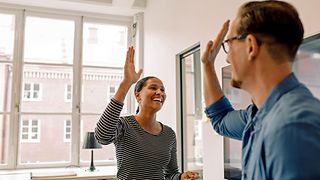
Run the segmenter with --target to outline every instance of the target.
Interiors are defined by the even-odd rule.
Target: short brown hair
[[[251,34],[255,35],[260,42],[268,44],[268,48],[269,52],[272,56],[277,57],[279,53],[283,52],[278,50],[280,46],[288,56],[293,61],[297,51],[303,39],[304,29],[302,23],[300,19],[297,10],[290,4],[285,2],[279,1],[272,0],[268,1],[253,1],[246,3],[240,7],[238,14],[239,22],[238,34]]]

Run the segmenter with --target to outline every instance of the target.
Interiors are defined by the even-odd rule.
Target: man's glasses
[[[230,48],[229,46],[229,42],[233,41],[234,40],[241,40],[245,38],[247,38],[245,37],[249,34],[246,33],[244,34],[238,35],[234,37],[232,37],[223,41],[222,44],[223,49],[227,55],[228,53]]]

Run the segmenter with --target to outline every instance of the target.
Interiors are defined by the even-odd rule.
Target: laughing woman
[[[118,171],[117,176],[118,179],[172,179],[176,180],[191,179],[198,179],[197,173],[188,171],[181,174],[178,169],[176,155],[176,136],[174,131],[169,127],[156,120],[156,114],[162,107],[166,98],[165,88],[161,80],[152,76],[144,77],[138,81],[142,72],[142,68],[136,73],[134,63],[134,50],[131,46],[128,50],[124,70],[124,77],[116,93],[100,118],[95,130],[96,139],[103,145],[114,143],[116,148],[117,166]],[[138,114],[120,117],[120,113],[123,107],[125,98],[129,89],[136,82],[134,93],[135,97],[139,105],[136,113]]]

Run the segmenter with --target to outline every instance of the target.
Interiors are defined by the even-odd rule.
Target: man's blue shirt
[[[240,140],[242,140],[242,179],[257,180],[271,179],[280,180],[306,179],[311,180],[316,179],[320,179],[320,101],[314,97],[308,89],[298,81],[293,72],[273,89],[260,109],[253,104],[249,105],[245,110],[234,110],[226,97],[223,98],[207,107],[205,112],[210,120],[215,131],[221,135]]]

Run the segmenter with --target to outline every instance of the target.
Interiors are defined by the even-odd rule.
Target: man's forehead
[[[237,33],[238,26],[239,22],[239,18],[235,18],[233,21],[232,19],[229,30],[229,35],[236,35]]]

